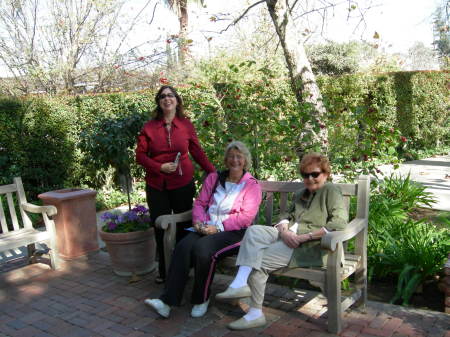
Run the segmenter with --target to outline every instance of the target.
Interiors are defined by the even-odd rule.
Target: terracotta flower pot
[[[156,268],[155,255],[154,229],[151,228],[145,231],[141,231],[125,233],[113,233],[105,232],[100,229],[99,234],[101,238],[105,243],[110,257],[114,273],[121,276],[130,276],[133,274],[141,275],[152,271]]]

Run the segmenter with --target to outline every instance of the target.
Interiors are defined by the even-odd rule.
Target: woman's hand
[[[296,234],[293,232],[289,230],[285,230],[281,232],[280,233],[280,237],[281,239],[288,247],[293,248],[297,248],[302,242],[300,238],[301,236]]]
[[[201,233],[201,228],[202,230],[203,223],[199,221],[198,221],[194,223],[193,222],[193,226],[197,233]]]
[[[219,232],[216,226],[210,225],[194,224],[194,228],[196,228],[197,232],[204,235],[211,235]],[[195,226],[197,225],[197,227]]]
[[[177,165],[172,162],[166,162],[161,165],[160,171],[164,173],[169,174],[175,172]]]

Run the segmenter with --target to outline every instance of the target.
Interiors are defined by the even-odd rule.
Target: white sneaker
[[[191,316],[195,318],[196,318],[204,316],[207,311],[209,303],[209,300],[207,300],[207,301],[201,304],[197,304],[193,306],[191,313]]]
[[[170,306],[166,304],[162,301],[159,299],[148,299],[144,300],[144,303],[152,308],[161,316],[165,318],[168,318],[170,314],[170,310],[171,310]]]

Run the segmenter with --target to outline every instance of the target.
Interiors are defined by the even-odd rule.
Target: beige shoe
[[[232,330],[244,330],[252,328],[256,328],[261,327],[267,325],[266,320],[264,315],[262,315],[262,316],[253,320],[248,321],[243,317],[235,321],[228,324],[227,327]]]
[[[238,288],[234,288],[228,287],[224,292],[216,294],[215,298],[219,300],[230,299],[237,299],[241,298],[250,297],[251,295],[251,291],[248,285],[243,286]]]

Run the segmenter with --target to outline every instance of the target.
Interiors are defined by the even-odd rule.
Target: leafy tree
[[[450,31],[449,24],[450,2],[444,1],[436,10],[434,18],[434,40],[433,44],[438,52],[443,68],[450,68]]]
[[[14,80],[10,92],[29,93],[37,90],[53,93],[63,89],[69,92],[75,92],[78,84],[91,81],[95,83],[96,91],[103,91],[107,87],[113,85],[121,68],[117,65],[126,64],[129,69],[132,62],[145,62],[146,58],[138,59],[138,48],[126,49],[127,36],[134,28],[143,10],[150,4],[151,0],[148,0],[141,10],[131,20],[124,13],[124,1],[118,0],[25,0],[17,1],[9,0],[0,2],[0,66],[5,67]]]
[[[436,53],[433,49],[426,46],[421,42],[416,42],[413,46],[408,49],[408,65],[407,70],[427,70],[436,69],[437,61]]]
[[[298,156],[302,157],[305,152],[312,150],[318,150],[326,153],[328,149],[328,131],[325,123],[326,117],[326,111],[311,63],[305,51],[305,44],[306,40],[305,31],[301,32],[299,28],[301,21],[305,21],[310,14],[320,13],[325,23],[327,18],[326,11],[337,6],[339,2],[318,0],[310,3],[288,0],[260,0],[252,2],[225,30],[245,17],[250,10],[261,4],[265,4],[282,50],[292,90],[296,98],[298,104],[297,108],[303,112],[300,122],[302,129],[298,133],[298,142],[295,150]],[[349,13],[357,9],[356,3],[349,3],[348,9]]]
[[[343,43],[332,42],[325,44],[315,45],[311,45],[306,48],[306,51],[312,65],[312,69],[316,74],[325,75],[340,75],[352,73],[356,73],[359,69],[359,63],[361,46],[359,42],[351,41],[353,42]]]
[[[188,51],[188,46],[192,41],[188,39],[188,27],[189,23],[188,8],[188,0],[164,0],[174,12],[177,14],[179,22],[179,33],[176,37],[178,42],[178,55],[181,66],[185,64],[186,55]],[[193,2],[199,3],[204,6],[204,0],[194,0]]]

